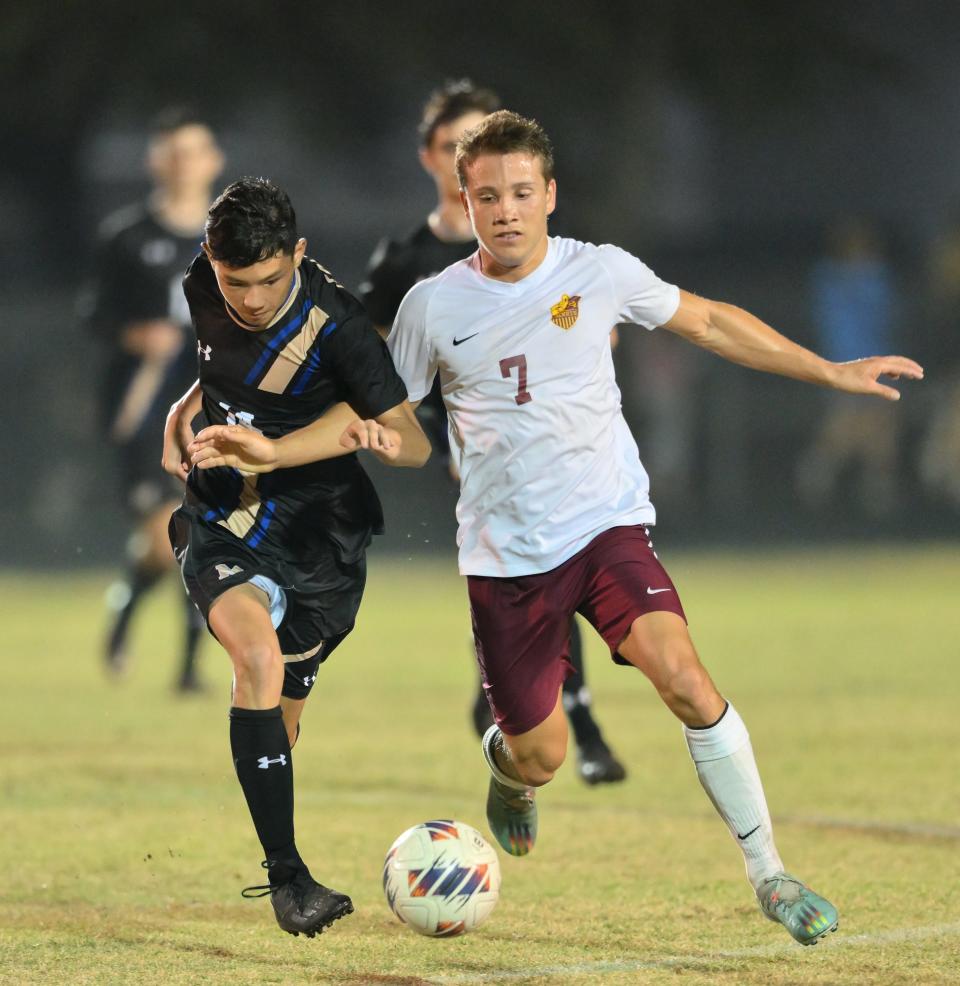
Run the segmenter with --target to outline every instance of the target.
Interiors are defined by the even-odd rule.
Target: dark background
[[[827,508],[805,509],[793,486],[796,463],[828,396],[812,387],[753,374],[700,354],[677,355],[665,339],[666,359],[683,366],[681,402],[693,422],[686,436],[696,465],[681,488],[659,487],[657,455],[645,445],[650,409],[636,391],[650,372],[646,332],[626,330],[616,359],[624,403],[652,478],[662,537],[686,544],[794,539],[942,536],[955,533],[959,506],[921,483],[917,463],[929,423],[957,370],[955,321],[932,309],[927,288],[931,252],[960,213],[960,7],[953,3],[663,2],[329,4],[208,0],[201,4],[65,0],[14,5],[4,0],[0,28],[3,138],[0,177],[3,375],[0,504],[4,565],[68,565],[116,560],[128,527],[111,479],[113,464],[95,425],[94,384],[103,357],[72,314],[98,220],[148,189],[142,167],[146,121],[170,102],[195,105],[215,124],[229,159],[223,184],[241,174],[266,174],[290,191],[313,254],[354,289],[380,236],[407,233],[430,210],[433,189],[416,160],[416,125],[425,95],[445,78],[466,76],[498,90],[507,106],[539,119],[554,139],[558,164],[558,231],[631,249],[665,278],[693,291],[743,305],[802,343],[813,344],[807,283],[828,223],[844,213],[866,216],[879,228],[899,292],[898,349],[926,364],[927,381],[909,387],[902,403],[901,498],[882,518],[865,512],[843,483]],[[451,549],[454,495],[436,463],[425,474],[377,472],[391,530],[381,549]]]

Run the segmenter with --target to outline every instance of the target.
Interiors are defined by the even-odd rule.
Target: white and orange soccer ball
[[[383,888],[390,908],[400,921],[421,934],[433,937],[453,937],[474,930],[487,919],[498,901],[501,877],[499,861],[495,851],[475,828],[456,820],[435,820],[419,824],[402,833],[390,847],[383,865]]]

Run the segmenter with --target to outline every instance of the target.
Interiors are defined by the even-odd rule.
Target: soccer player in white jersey
[[[649,330],[660,326],[735,363],[841,390],[896,400],[900,394],[879,377],[921,379],[922,367],[903,357],[875,357],[834,364],[795,344],[742,309],[697,297],[661,280],[638,259],[614,246],[598,246],[548,236],[547,220],[556,203],[552,147],[538,123],[500,110],[461,137],[456,155],[462,198],[478,241],[478,252],[411,288],[401,305],[387,343],[413,403],[425,397],[438,371],[461,478],[461,495],[457,510],[460,570],[467,577],[479,663],[496,721],[482,741],[491,774],[486,812],[493,835],[507,852],[524,856],[533,846],[537,828],[535,789],[549,782],[566,757],[567,728],[560,698],[570,618],[577,611],[599,631],[616,662],[640,668],[678,719],[701,783],[744,855],[747,873],[763,913],[803,944],[813,943],[838,926],[837,908],[785,871],[774,842],[770,818],[746,727],[734,707],[720,694],[697,656],[675,587],[654,553],[648,529],[656,518],[637,447],[621,414],[608,337],[610,326],[631,321]],[[248,432],[230,450],[242,464],[270,456],[269,440]],[[338,425],[317,419],[299,439],[320,449]]]
[[[491,829],[505,850],[519,856],[532,849],[537,825],[534,789],[548,782],[564,760],[568,733],[559,697],[565,666],[566,629],[574,610],[587,617],[607,643],[615,661],[642,669],[681,724],[702,784],[745,856],[747,874],[766,917],[781,922],[800,943],[811,944],[838,925],[837,908],[785,872],[774,842],[770,819],[746,727],[733,706],[721,695],[697,657],[675,587],[654,554],[647,526],[656,520],[645,471],[621,411],[608,338],[610,325],[631,321],[649,330],[660,326],[735,363],[847,391],[896,399],[900,394],[877,378],[922,378],[922,367],[903,357],[876,357],[835,365],[796,345],[742,309],[700,298],[662,281],[640,261],[613,245],[598,246],[548,236],[547,222],[557,195],[550,141],[537,123],[501,110],[461,137],[456,158],[462,200],[478,240],[478,252],[410,290],[400,308],[388,344],[413,403],[425,396],[438,370],[462,480],[458,515],[461,572],[467,576],[479,659],[497,723],[484,737],[483,750],[492,774],[487,809]]]

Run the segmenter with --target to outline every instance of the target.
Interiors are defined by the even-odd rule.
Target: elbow
[[[410,465],[414,468],[420,468],[424,466],[429,459],[432,453],[432,447],[425,435],[422,445],[415,453],[414,460]]]

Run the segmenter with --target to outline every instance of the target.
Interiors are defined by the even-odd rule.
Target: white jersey
[[[654,522],[655,512],[649,498],[649,480],[621,411],[621,396],[615,380],[609,335],[616,324],[630,321],[651,329],[671,319],[679,304],[679,288],[662,281],[639,260],[619,248],[550,237],[545,261],[516,284],[485,277],[477,254],[414,286],[403,299],[387,344],[413,403],[426,396],[438,371],[449,419],[451,450],[460,472],[461,492],[457,508],[460,573],[506,577],[548,572],[611,527]]]

